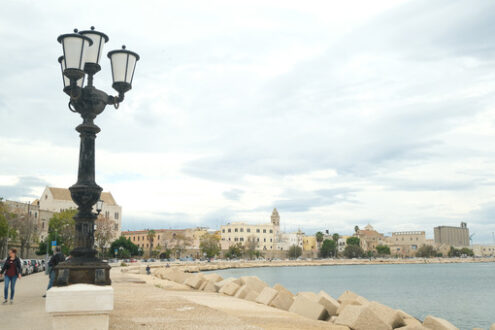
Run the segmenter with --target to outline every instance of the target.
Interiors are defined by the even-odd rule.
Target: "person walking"
[[[17,250],[14,247],[9,250],[9,255],[6,260],[0,272],[1,274],[5,273],[4,280],[4,300],[3,304],[7,304],[8,300],[8,289],[10,283],[10,304],[13,304],[14,297],[15,291],[15,286],[17,279],[22,277],[22,272],[21,261],[16,255]]]
[[[55,266],[56,266],[61,262],[65,261],[65,257],[61,251],[60,245],[55,248],[55,253],[51,258],[48,263],[48,269],[49,281],[47,289],[47,291],[53,286],[55,279]],[[46,294],[42,295],[45,299],[46,295]]]

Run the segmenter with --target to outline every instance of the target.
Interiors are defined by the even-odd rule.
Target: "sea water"
[[[422,320],[428,315],[434,316],[446,319],[461,329],[470,329],[477,327],[488,329],[495,320],[495,263],[456,263],[454,264],[415,264],[312,266],[241,268],[215,271],[223,277],[238,277],[248,275],[255,275],[271,285],[280,283],[294,293],[302,291],[310,291],[317,292],[324,290],[335,298],[346,290],[351,290],[364,297],[403,311]]]

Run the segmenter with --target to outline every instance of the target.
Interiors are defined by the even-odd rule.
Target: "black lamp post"
[[[57,40],[63,45],[63,55],[58,60],[61,66],[63,76],[64,92],[70,96],[69,109],[74,112],[79,113],[83,119],[83,123],[76,127],[81,139],[79,160],[78,179],[76,183],[69,188],[73,201],[78,205],[78,212],[74,218],[75,222],[75,247],[70,253],[71,257],[68,261],[61,263],[55,268],[56,274],[55,286],[61,286],[78,283],[85,283],[103,285],[111,284],[109,274],[110,266],[96,257],[97,252],[94,246],[94,222],[98,215],[92,211],[95,203],[98,214],[101,210],[100,196],[102,188],[95,183],[95,138],[101,129],[92,122],[108,105],[113,105],[116,109],[124,99],[124,93],[131,89],[135,66],[139,59],[139,55],[124,48],[107,53],[111,63],[113,82],[113,88],[118,92],[118,96],[111,96],[93,86],[93,76],[102,69],[99,64],[104,44],[109,40],[104,33],[95,31],[93,26],[90,30],[60,35]],[[83,85],[87,74],[87,85]]]

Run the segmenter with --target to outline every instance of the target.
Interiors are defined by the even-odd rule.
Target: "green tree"
[[[460,249],[461,255],[474,256],[474,254],[473,250],[466,247]]]
[[[49,241],[57,241],[57,245],[61,247],[63,253],[68,255],[73,247],[73,245],[75,234],[75,220],[73,219],[77,212],[77,209],[69,209],[54,214],[49,221],[48,235]]]
[[[321,248],[321,244],[324,238],[324,234],[320,231],[318,231],[315,235],[317,243],[319,249]]]
[[[258,244],[255,236],[253,235],[252,235],[247,238],[247,242],[245,242],[244,246],[245,254],[249,259],[253,259],[260,256],[260,252],[257,250]]]
[[[362,248],[358,245],[350,244],[352,245],[347,245],[344,251],[344,255],[348,258],[360,258],[364,256],[364,252]]]
[[[337,246],[336,242],[334,240],[326,239],[323,242],[323,243],[320,250],[320,256],[323,258],[335,257],[336,248]]]
[[[418,257],[425,258],[435,257],[437,255],[437,251],[435,250],[433,246],[429,245],[424,245],[420,247],[416,253],[417,258]]]
[[[378,254],[379,255],[390,255],[390,247],[386,245],[379,245],[375,247]]]
[[[231,259],[240,258],[243,254],[243,246],[239,243],[233,245],[228,248],[227,252],[225,252],[225,257],[229,259]]]
[[[294,259],[295,259],[299,258],[302,254],[302,249],[300,246],[296,245],[293,245],[289,247],[288,254],[289,258]]]
[[[332,236],[333,242],[334,240],[337,244],[340,237],[341,236],[337,233],[334,233]]]
[[[135,256],[139,254],[139,251],[137,246],[128,239],[123,236],[121,236],[116,240],[112,242],[110,246],[110,251],[112,255],[116,249],[119,254],[121,250],[125,250],[128,251],[130,256]]]
[[[162,259],[169,259],[171,255],[171,252],[173,252],[169,249],[165,249],[167,250],[161,252],[159,256],[161,260]]]
[[[220,250],[220,246],[219,239],[216,235],[207,233],[202,236],[201,235],[200,244],[200,249],[202,253],[206,255],[207,258],[212,258],[219,254]]]
[[[348,246],[351,245],[360,246],[360,239],[357,237],[349,237],[346,241],[346,243]]]
[[[148,230],[147,234],[147,238],[149,242],[149,256],[152,257],[152,252],[154,239],[156,235],[156,232],[153,230]]]

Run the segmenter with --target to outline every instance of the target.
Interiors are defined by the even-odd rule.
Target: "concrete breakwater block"
[[[367,299],[361,296],[360,296],[353,292],[349,290],[346,290],[345,292],[340,295],[338,299],[337,299],[339,303],[350,302],[356,302],[360,305],[363,305],[369,302]]]
[[[235,295],[235,297],[241,299],[245,299],[247,295],[251,292],[254,292],[258,294],[260,293],[252,289],[247,285],[242,285],[237,291]]]
[[[277,295],[279,292],[276,290],[270,287],[265,287],[257,297],[256,300],[256,302],[261,304],[268,305],[270,304]]]
[[[219,275],[215,273],[206,273],[208,274],[203,274],[203,276],[205,279],[206,280],[212,281],[214,283],[218,282],[223,280],[222,276]]]
[[[286,294],[291,296],[292,297],[296,296],[295,295],[287,289],[278,283],[273,286],[274,289],[280,292],[284,292]]]
[[[292,305],[294,301],[294,295],[287,291],[289,290],[282,291],[278,291],[277,289],[278,293],[269,305],[276,308],[288,311]]]
[[[221,287],[221,289],[217,292],[222,293],[231,296],[235,295],[236,291],[240,288],[239,284],[235,283],[234,281],[230,281]]]
[[[201,290],[205,292],[218,292],[218,290],[216,286],[215,287],[215,283],[209,280],[206,280],[204,283],[204,285],[202,285]]]
[[[449,322],[443,319],[428,315],[425,319],[422,325],[432,330],[459,330],[459,329]]]
[[[328,313],[323,305],[321,305],[313,300],[308,298],[307,299],[308,295],[303,295],[299,294],[294,297],[294,301],[289,310],[289,311],[314,320],[327,320],[329,317]]]
[[[197,274],[190,277],[185,280],[184,284],[196,290],[198,290],[205,280],[204,279],[202,274]]]
[[[260,293],[264,288],[268,286],[268,284],[261,280],[256,276],[244,276],[240,278],[242,286],[243,285],[247,285],[252,289]]]
[[[378,330],[389,330],[393,329],[392,326],[386,323],[375,314],[367,305],[362,306],[358,305],[347,305],[342,311],[340,315],[335,319],[335,324],[340,325],[344,325],[349,327],[354,330],[367,330],[371,329]]]
[[[405,324],[403,319],[398,312],[398,311],[385,305],[379,303],[374,301],[372,301],[366,306],[370,309],[385,323],[389,325],[393,328],[404,326]]]
[[[255,291],[250,291],[245,297],[244,299],[249,301],[256,302],[256,298],[257,298],[259,294]]]
[[[190,275],[191,274],[187,274],[187,275],[183,272],[174,268],[170,268],[172,269],[164,269],[159,272],[158,275],[161,279],[164,279],[183,284],[185,281]]]
[[[335,299],[325,292],[324,291],[320,291],[317,296],[318,297],[318,301],[317,302],[325,307],[327,311],[330,316],[333,316],[337,315],[337,311],[340,306],[340,303]]]
[[[225,285],[228,283],[232,282],[240,286],[242,284],[240,279],[236,279],[236,278],[231,277],[217,282],[216,281],[215,285],[217,289],[218,290],[219,290]]]

